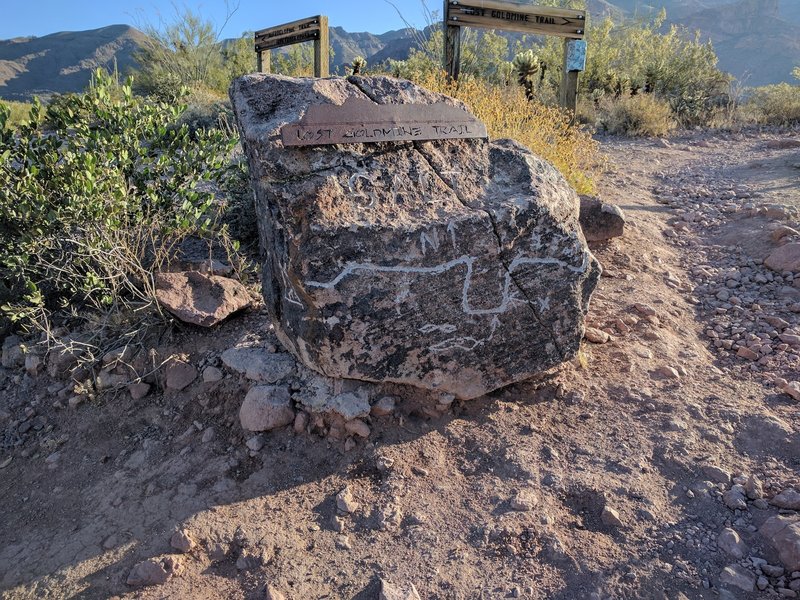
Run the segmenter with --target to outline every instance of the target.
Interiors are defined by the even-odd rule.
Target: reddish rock
[[[156,296],[160,304],[181,321],[206,327],[214,326],[232,314],[249,306],[251,299],[245,287],[240,283],[232,279],[211,275],[207,275],[194,271],[171,273],[160,273],[155,276]]]
[[[242,405],[239,414],[241,424],[244,429],[250,431],[266,431],[285,426],[294,422],[295,414],[292,406],[288,388],[279,386],[256,386],[248,392]]]
[[[771,253],[764,261],[765,266],[777,272],[800,272],[800,243],[789,243],[775,249]]]
[[[182,390],[192,383],[198,376],[198,372],[192,365],[180,360],[172,360],[167,366],[165,372],[165,383],[167,388],[178,391]]]

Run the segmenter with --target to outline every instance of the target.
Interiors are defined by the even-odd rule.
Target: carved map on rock
[[[255,189],[260,239],[265,256],[263,281],[265,301],[280,341],[305,364],[328,377],[403,383],[471,398],[539,373],[575,356],[583,334],[583,319],[601,270],[585,243],[578,222],[578,197],[555,168],[512,140],[446,139],[410,143],[285,146],[280,132],[306,114],[330,114],[344,106],[362,106],[365,115],[387,106],[407,106],[412,115],[442,104],[465,110],[459,102],[398,79],[375,77],[315,79],[253,74],[234,81],[231,96]]]
[[[311,105],[299,123],[284,126],[281,130],[282,140],[285,146],[354,143],[366,143],[474,138],[487,138],[486,126],[461,108],[443,103],[421,105],[413,104],[376,104],[368,99],[348,98],[343,105],[319,104]]]

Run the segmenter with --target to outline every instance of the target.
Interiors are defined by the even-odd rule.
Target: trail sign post
[[[579,69],[573,69],[580,61],[575,60],[568,64],[568,57],[570,53],[579,55],[582,48],[585,59],[585,42],[576,46],[575,50],[570,50],[575,40],[581,40],[585,37],[586,11],[537,6],[494,0],[444,0],[444,66],[450,79],[457,81],[460,69],[460,57],[461,27],[468,27],[507,30],[539,35],[548,35],[566,38],[564,46],[564,73],[560,92],[561,104],[574,111],[577,98],[577,80]]]
[[[328,20],[327,16],[319,15],[261,30],[255,33],[255,50],[258,61],[258,72],[270,73],[270,50],[285,46],[308,41],[314,41],[314,77],[329,77],[329,41]]]

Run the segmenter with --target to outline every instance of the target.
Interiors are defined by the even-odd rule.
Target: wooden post
[[[569,45],[571,40],[565,39],[563,45],[563,67],[562,80],[560,90],[560,105],[575,115],[577,110],[578,79],[579,71],[570,71],[568,67],[568,60]]]
[[[457,26],[453,26],[448,23],[448,8],[449,0],[444,0],[443,12],[444,40],[444,53],[443,64],[447,74],[448,81],[457,81],[460,71],[461,28]]]
[[[320,16],[319,21],[319,39],[314,41],[314,73],[315,77],[329,77],[329,41],[328,20],[328,16]]]

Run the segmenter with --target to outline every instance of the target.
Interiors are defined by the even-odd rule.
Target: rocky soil
[[[796,131],[689,136],[657,141],[602,140],[610,162],[601,186],[601,197],[622,207],[629,219],[624,237],[592,246],[605,271],[589,311],[590,336],[577,360],[532,380],[466,403],[405,388],[341,384],[329,389],[283,352],[259,303],[210,330],[176,326],[152,346],[107,356],[103,390],[89,395],[58,375],[52,360],[18,354],[15,340],[6,340],[0,380],[0,598],[321,598],[538,599],[743,599],[800,597],[800,389],[792,384],[800,379],[800,268],[784,271],[764,266],[774,252],[796,242],[800,201],[800,150],[785,141],[800,141]],[[363,411],[321,419],[314,407],[353,406],[353,395],[364,402]],[[154,367],[144,384],[127,387],[129,365],[139,361],[138,368]]]

